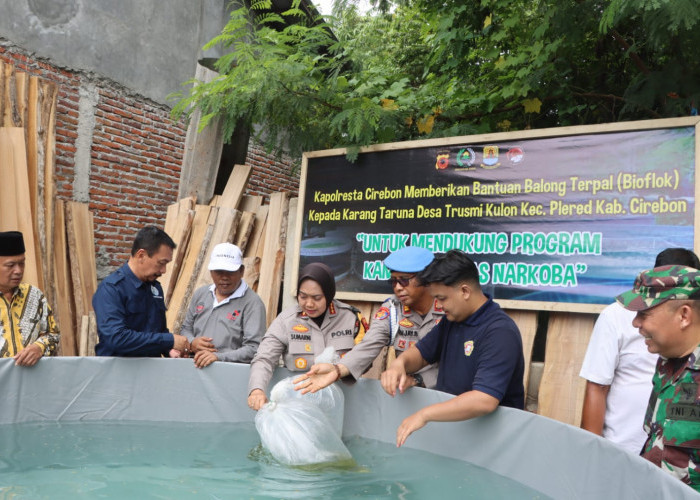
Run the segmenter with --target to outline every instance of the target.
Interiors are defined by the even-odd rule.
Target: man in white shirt
[[[581,427],[604,437],[635,454],[639,454],[647,437],[643,427],[644,417],[651,389],[651,382],[659,355],[649,353],[642,337],[632,323],[636,313],[627,310],[615,302],[602,311],[595,325],[579,376],[587,380],[583,409]],[[692,251],[680,248],[668,248],[657,255],[655,267],[670,265],[682,265],[700,269],[700,261]]]

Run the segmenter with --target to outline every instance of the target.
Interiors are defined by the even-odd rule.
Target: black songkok
[[[8,231],[6,232],[0,232],[0,256],[13,256],[20,255],[25,253],[25,247],[22,233],[18,231]]]

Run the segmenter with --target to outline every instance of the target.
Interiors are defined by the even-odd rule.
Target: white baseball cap
[[[242,253],[239,247],[230,243],[220,243],[214,247],[208,267],[208,270],[215,270],[236,271],[241,267],[243,260]]]

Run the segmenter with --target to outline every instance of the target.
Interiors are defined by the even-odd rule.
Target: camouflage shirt
[[[669,359],[659,358],[653,380],[653,388],[645,418],[644,427],[648,437],[641,454],[650,461],[676,477],[696,490],[700,492],[700,345],[689,356],[677,359]]]

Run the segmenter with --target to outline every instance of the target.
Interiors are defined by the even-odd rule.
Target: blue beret
[[[409,272],[413,273],[422,271],[433,261],[434,257],[433,253],[424,248],[418,247],[408,246],[391,253],[384,261],[385,266],[392,271],[403,272]]]

